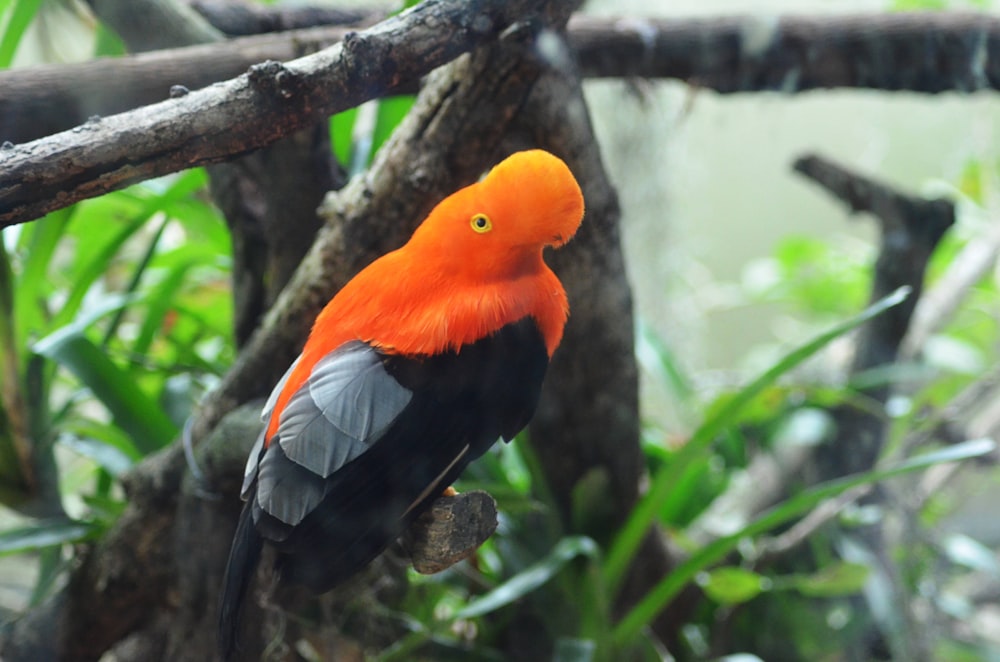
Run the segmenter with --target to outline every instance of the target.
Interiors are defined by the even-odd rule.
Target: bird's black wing
[[[382,354],[364,343],[350,343],[317,363],[307,384],[292,396],[283,412],[276,437],[260,455],[249,503],[257,530],[278,548],[281,577],[324,592],[358,571],[388,546],[471,461],[481,456],[500,436],[508,440],[527,424],[536,406],[548,361],[544,340],[533,318],[525,318],[455,352],[431,356],[409,357]]]

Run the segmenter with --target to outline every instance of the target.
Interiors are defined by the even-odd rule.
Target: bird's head
[[[545,246],[560,247],[572,238],[579,226],[584,212],[584,202],[581,190],[571,171],[561,159],[543,150],[529,150],[515,153],[498,164],[481,180],[449,196],[435,208],[414,235],[413,240],[419,243],[429,242],[454,257],[467,261],[489,256],[488,263],[525,257],[538,258]]]

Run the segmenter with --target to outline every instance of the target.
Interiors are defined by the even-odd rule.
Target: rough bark
[[[450,0],[429,0],[325,50],[283,65],[272,61],[255,67],[241,77],[137,110],[89,122],[84,126],[24,145],[0,147],[0,227],[35,218],[49,211],[146,179],[188,167],[218,162],[262,147],[333,114],[390,92],[394,87],[417,78],[490,39],[518,19],[532,16],[533,3],[522,0],[483,0],[473,3]]]
[[[243,74],[253,65],[269,60],[290,61],[302,54],[339,43],[350,29],[338,26],[295,31],[281,34],[268,34],[204,44],[138,53],[115,58],[103,58],[81,63],[36,66],[0,71],[0,87],[5,91],[0,97],[0,142],[23,143],[73,128],[94,116],[104,117],[168,99],[172,88],[181,93],[202,88]]]

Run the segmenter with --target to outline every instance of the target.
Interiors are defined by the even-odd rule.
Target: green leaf
[[[856,328],[906,299],[910,291],[908,287],[899,289],[856,316],[836,326],[788,354],[772,367],[728,400],[710,417],[703,422],[671,462],[657,472],[645,497],[641,500],[612,544],[604,569],[605,582],[611,594],[615,594],[635,553],[653,522],[673,496],[673,490],[692,465],[702,459],[720,433],[737,422],[743,409],[780,377],[837,338]]]
[[[816,506],[821,502],[856,486],[873,483],[947,462],[955,462],[982,456],[992,452],[997,445],[991,439],[977,439],[953,445],[938,451],[924,454],[888,467],[825,482],[803,491],[769,510],[735,533],[721,537],[699,549],[647,593],[643,598],[615,627],[613,635],[616,644],[621,645],[632,640],[697,574],[732,551],[743,539],[761,534],[785,523]]]
[[[995,576],[1000,576],[1000,566],[993,551],[978,541],[964,534],[952,534],[945,538],[942,544],[944,553],[952,562],[970,569],[991,574]]]
[[[791,578],[789,585],[800,593],[808,597],[826,598],[853,595],[859,593],[863,588],[869,576],[870,569],[862,564],[843,561],[833,563],[825,567],[818,572],[810,575],[797,575]]]
[[[684,402],[690,402],[695,394],[691,381],[685,373],[681,363],[673,352],[650,324],[640,319],[637,325],[636,334],[636,356],[641,366],[651,374],[657,383],[665,385],[668,389],[671,395]]]
[[[352,138],[353,128],[357,115],[357,106],[332,116],[329,123],[329,130],[335,156],[340,164],[345,167],[352,162]]]
[[[93,526],[87,523],[64,519],[38,521],[31,525],[0,532],[0,556],[37,550],[42,548],[81,541],[89,537],[94,530]]]
[[[591,539],[584,536],[562,538],[548,555],[484,595],[474,600],[456,614],[455,619],[467,619],[492,612],[517,600],[532,592],[552,579],[566,564],[578,556],[596,557],[598,553],[598,545]]]
[[[379,105],[372,140],[372,154],[376,153],[411,109],[415,100],[415,96],[409,95],[387,97],[379,100]]]
[[[21,39],[42,4],[42,0],[14,0],[12,13],[6,27],[0,37],[0,68],[6,68],[10,67]],[[0,12],[0,19],[2,19],[5,12]]]
[[[563,637],[559,637],[555,643],[555,650],[552,658],[553,662],[591,662],[595,659],[596,647],[596,642],[590,639],[586,639]]]
[[[73,372],[110,411],[115,421],[132,439],[136,447],[145,455],[167,445],[177,433],[177,429],[156,402],[135,385],[130,374],[111,361],[106,353],[76,328],[70,326],[59,330],[36,343],[34,350]]]
[[[57,327],[66,325],[77,315],[87,293],[96,281],[108,272],[115,256],[125,243],[129,239],[145,225],[145,218],[138,218],[130,221],[113,233],[93,255],[86,255],[77,247],[77,263],[73,270],[71,287],[65,302],[54,316],[52,323]],[[88,220],[81,217],[78,221]]]
[[[931,10],[942,10],[947,9],[947,0],[894,0],[890,11],[908,11]]]
[[[769,588],[770,582],[764,577],[751,571],[736,567],[723,567],[710,572],[700,573],[697,578],[697,582],[709,597],[720,604],[729,605],[739,604],[750,600]]]
[[[19,346],[24,346],[32,333],[42,333],[46,327],[45,320],[48,313],[45,306],[52,288],[49,276],[50,267],[57,247],[66,234],[69,223],[74,213],[73,208],[67,208],[50,214],[32,223],[29,229],[22,230],[18,250],[21,257],[21,268],[16,280],[15,315],[15,322],[18,328]]]
[[[184,285],[188,271],[195,263],[187,262],[172,267],[146,298],[148,304],[148,308],[140,328],[140,332],[132,347],[132,355],[141,356],[146,355],[156,335],[161,329],[165,319],[178,297],[178,294]]]
[[[59,439],[61,445],[93,461],[113,476],[119,476],[134,465],[133,458],[115,446],[89,437],[78,437],[65,435]]]

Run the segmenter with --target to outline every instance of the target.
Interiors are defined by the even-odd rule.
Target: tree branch
[[[1000,19],[992,15],[948,12],[776,18],[730,17],[679,20],[574,16],[569,25],[569,41],[583,77],[638,77],[675,79],[722,93],[773,91],[795,93],[814,89],[849,88],[923,92],[995,90],[1000,86]],[[51,65],[0,71],[0,141],[25,142],[82,124],[93,115],[106,116],[163,100],[171,86],[180,85],[193,90],[243,74],[252,65],[267,60],[286,61],[294,58],[303,44],[327,47],[341,40],[347,28],[326,26],[232,39],[216,44],[66,65]],[[271,28],[263,18],[257,29]]]
[[[905,90],[927,93],[1000,89],[1000,19],[989,14],[953,12],[921,13],[912,12],[809,17],[803,16],[751,16],[677,20],[621,18],[608,23],[605,19],[574,17],[571,41],[587,77],[620,77],[675,78],[722,93],[772,90],[793,93],[814,89],[849,87],[893,91]]]
[[[473,3],[450,0],[429,0],[321,52],[283,65],[273,62],[256,66],[238,78],[131,112],[96,120],[74,130],[18,146],[0,148],[0,228],[35,218],[47,212],[145,179],[192,166],[217,162],[259,148],[327,116],[390,92],[394,87],[417,78],[491,38],[519,18],[530,17],[533,4],[525,0],[483,0]]]
[[[264,5],[244,0],[193,0],[190,4],[193,9],[204,17],[212,26],[228,35],[246,35],[293,30],[318,26],[341,25],[361,26],[370,25],[384,19],[391,12],[386,8],[366,9],[300,5]]]

